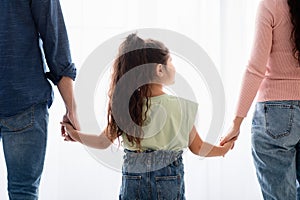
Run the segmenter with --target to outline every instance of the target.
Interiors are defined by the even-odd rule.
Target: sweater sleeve
[[[258,7],[255,26],[255,36],[250,59],[247,67],[245,71],[242,83],[241,88],[240,94],[237,106],[236,115],[240,117],[246,117],[248,112],[255,97],[262,81],[265,75],[266,70],[266,66],[268,61],[272,46],[272,33],[275,22],[274,16],[275,17],[274,13],[276,9],[276,4],[274,0],[262,0]]]

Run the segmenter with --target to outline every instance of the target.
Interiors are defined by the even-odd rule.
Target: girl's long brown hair
[[[107,116],[108,122],[106,130],[108,135],[111,140],[117,138],[123,134],[125,134],[129,142],[133,145],[135,145],[140,148],[140,144],[143,137],[142,127],[146,119],[146,113],[150,106],[150,102],[149,98],[151,95],[150,84],[145,84],[137,87],[137,82],[151,83],[153,81],[157,64],[161,64],[166,65],[169,57],[169,50],[161,42],[151,39],[143,40],[135,34],[130,34],[120,46],[118,54],[114,62],[110,87],[108,95],[109,97],[108,112]],[[136,70],[139,66],[144,66],[141,71],[135,71],[139,73],[127,73],[131,70]],[[119,81],[126,74],[126,82]],[[125,100],[126,97],[130,97],[128,106]],[[123,114],[129,111],[129,115]]]

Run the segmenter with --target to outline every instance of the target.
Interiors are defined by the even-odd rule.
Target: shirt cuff
[[[75,81],[76,75],[76,69],[74,63],[72,63],[67,67],[59,74],[52,73],[51,71],[46,73],[46,77],[53,82],[54,85],[57,85],[63,76],[69,77],[74,81]]]

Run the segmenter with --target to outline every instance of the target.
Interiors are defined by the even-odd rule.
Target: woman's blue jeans
[[[152,151],[140,153],[132,152],[125,150],[125,153],[123,167],[122,184],[119,199],[122,200],[184,200],[185,198],[184,191],[185,193],[184,182],[184,169],[182,161],[182,152],[170,151]]]
[[[270,101],[257,103],[252,123],[252,153],[256,169],[258,180],[260,184],[263,196],[265,200],[300,200],[299,195],[299,191],[297,196],[298,183],[300,179],[300,101]]]
[[[0,139],[2,138],[3,147],[7,169],[8,187],[9,200],[38,200],[38,189],[43,168],[46,148],[48,116],[48,110],[47,103],[41,103],[33,106],[18,115],[6,118],[0,118]]]

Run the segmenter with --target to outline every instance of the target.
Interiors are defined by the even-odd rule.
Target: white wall
[[[100,44],[111,37],[126,31],[142,28],[166,28],[185,35],[195,41],[205,49],[216,65],[222,78],[226,95],[226,119],[223,134],[229,128],[230,121],[233,116],[242,74],[246,66],[252,41],[255,15],[258,0],[191,0],[187,1],[175,0],[86,0],[61,0],[62,6],[69,35],[73,59],[79,69],[89,54]],[[56,89],[56,99],[50,111],[49,137],[46,161],[40,189],[40,200],[48,200],[117,199],[121,180],[121,173],[109,168],[99,162],[82,146],[76,143],[66,143],[60,136],[60,121],[64,112],[64,107],[61,99]],[[200,199],[211,200],[262,200],[251,157],[250,128],[252,112],[250,111],[242,127],[241,135],[234,148],[225,158],[214,158],[200,159],[188,152],[184,154],[186,187],[186,193],[187,199],[196,200]],[[202,103],[199,108],[199,133],[205,139],[210,121],[206,117],[211,110],[205,108],[205,104],[209,102],[209,98],[203,97]],[[0,155],[0,199],[4,200],[8,199],[6,192],[6,176],[3,155]],[[174,64],[179,70],[181,61],[175,59]],[[96,113],[102,112],[97,109]],[[99,91],[103,87],[99,86]]]

